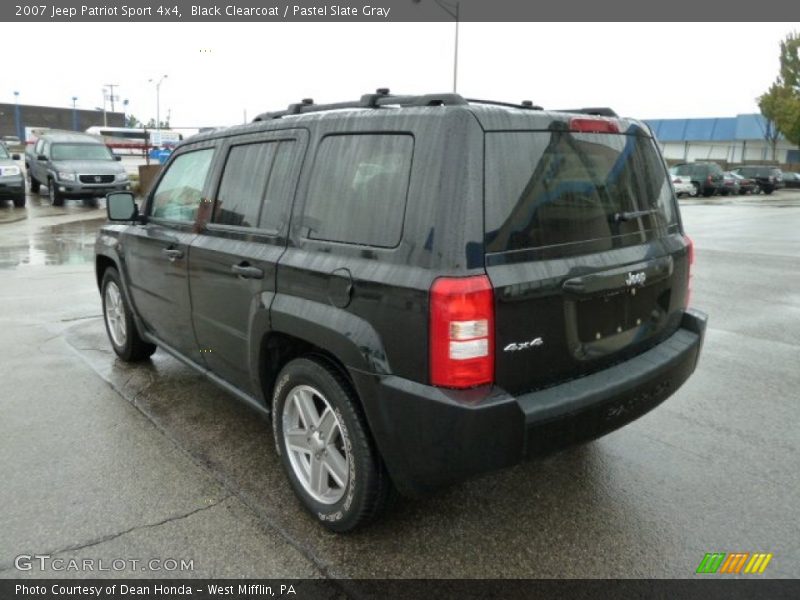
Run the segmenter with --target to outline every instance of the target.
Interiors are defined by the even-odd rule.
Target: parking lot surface
[[[117,362],[106,338],[93,271],[93,236],[105,211],[69,201],[59,210],[33,195],[26,209],[0,208],[0,329],[1,355],[0,430],[4,459],[0,464],[0,577],[43,576],[42,571],[17,571],[14,556],[41,553],[68,558],[192,558],[192,573],[126,570],[116,575],[226,577],[691,577],[706,552],[773,552],[765,577],[800,577],[800,477],[797,466],[800,437],[797,416],[800,382],[800,192],[783,190],[772,195],[682,201],[683,221],[696,246],[692,304],[710,315],[706,344],[697,372],[674,397],[638,421],[593,443],[459,485],[426,500],[402,501],[383,520],[354,535],[335,536],[316,525],[291,493],[274,451],[269,424],[219,389],[161,351],[148,363],[132,366]],[[97,576],[103,573],[62,572],[67,576]]]

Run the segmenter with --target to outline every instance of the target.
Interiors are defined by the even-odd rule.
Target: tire
[[[20,196],[18,196],[13,199],[14,205],[17,208],[22,208],[25,206],[26,198],[24,194],[24,193]]]
[[[770,188],[767,187],[763,188],[763,193],[766,195],[770,195],[774,192],[774,188]]]
[[[125,299],[117,269],[110,267],[104,271],[101,289],[103,315],[108,337],[116,354],[125,362],[138,362],[148,358],[156,351],[156,346],[142,339],[137,329],[130,309]]]
[[[709,190],[703,190],[702,195],[707,198],[713,196],[715,192],[714,188]]]
[[[29,187],[31,192],[36,194],[40,193],[40,182],[33,177],[30,167],[27,167],[27,171],[29,182]]]
[[[63,206],[64,202],[64,197],[58,192],[57,187],[53,179],[51,177],[48,181],[48,192],[50,200],[52,206],[56,206],[58,207]]]
[[[293,360],[284,367],[278,376],[272,403],[273,433],[277,449],[293,490],[310,513],[329,530],[341,533],[348,532],[371,521],[385,509],[392,494],[392,485],[382,460],[371,438],[356,394],[347,380],[336,370],[319,358],[309,357]],[[313,482],[315,473],[321,475]],[[290,445],[290,438],[298,445]]]
[[[696,183],[694,183],[695,191],[694,197],[700,197],[698,196],[702,195],[702,191],[700,185]]]

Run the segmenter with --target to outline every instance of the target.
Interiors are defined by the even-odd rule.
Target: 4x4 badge
[[[642,271],[642,272],[635,273],[629,272],[625,281],[627,286],[633,286],[637,285],[642,286],[644,285],[647,277],[646,272]]]
[[[505,352],[510,352],[529,349],[530,348],[543,345],[543,339],[540,337],[538,337],[529,341],[508,344],[504,349]]]

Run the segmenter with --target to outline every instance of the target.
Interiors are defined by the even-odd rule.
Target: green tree
[[[156,123],[154,118],[152,118],[146,123],[145,127],[149,129],[156,129]],[[165,121],[161,121],[159,129],[169,129],[169,121],[168,119]]]
[[[132,114],[126,117],[125,126],[129,128],[142,128],[143,124]]]
[[[796,31],[788,35],[780,44],[780,70],[779,75],[767,91],[757,99],[761,113],[767,121],[767,128],[765,132],[765,137],[771,145],[773,160],[775,156],[775,148],[779,134],[783,134],[786,139],[796,145],[800,146],[800,36]]]

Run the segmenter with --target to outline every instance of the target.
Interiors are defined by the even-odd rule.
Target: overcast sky
[[[454,31],[453,23],[164,23],[22,23],[3,28],[3,46],[15,49],[7,58],[0,84],[0,101],[13,102],[13,90],[20,91],[20,103],[70,106],[72,96],[78,96],[78,107],[88,109],[102,106],[102,85],[118,83],[117,94],[130,100],[129,111],[143,121],[155,116],[155,89],[148,79],[168,75],[161,87],[161,119],[170,111],[172,126],[194,127],[234,124],[263,111],[284,108],[289,103],[308,96],[319,102],[346,100],[385,86],[398,93],[438,92],[451,90]],[[779,41],[800,23],[722,23],[718,24],[648,23],[613,24],[599,23],[461,23],[458,92],[469,97],[515,101],[529,99],[546,107],[610,106],[623,115],[646,118],[730,116],[757,111],[755,100],[777,76]]]

